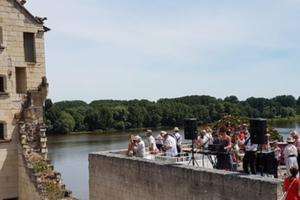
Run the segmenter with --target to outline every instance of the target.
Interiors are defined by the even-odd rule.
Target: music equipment
[[[208,150],[212,152],[224,152],[227,150],[224,149],[224,145],[220,144],[209,144],[208,146]]]
[[[257,159],[256,164],[257,172],[259,172],[267,174],[274,174],[275,176],[275,172],[277,171],[277,166],[276,162],[278,162],[275,157],[275,153],[272,151],[270,152],[257,152]]]
[[[186,118],[188,119],[184,119],[184,135],[185,139],[192,140],[198,139],[197,138],[197,119],[195,118]]]
[[[251,142],[254,144],[266,144],[267,142],[266,133],[267,135],[267,120],[265,119],[257,118],[255,119],[250,119],[250,128]]]

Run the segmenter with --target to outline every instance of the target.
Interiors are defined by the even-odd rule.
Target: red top
[[[293,178],[293,180],[291,180],[291,177],[287,177],[286,179],[285,177],[284,184],[284,189],[287,193],[286,198],[285,200],[300,200],[300,196],[299,198],[298,194],[300,179],[298,178],[296,178],[295,182]],[[292,184],[290,187],[291,182]]]
[[[240,140],[245,140],[245,136],[243,132],[240,132],[239,137]]]

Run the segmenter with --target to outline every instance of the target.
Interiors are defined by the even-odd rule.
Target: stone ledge
[[[233,200],[274,199],[278,199],[282,196],[281,185],[281,181],[276,179],[262,177],[221,170],[203,168],[178,164],[170,164],[163,161],[151,160],[140,158],[128,157],[119,153],[123,151],[108,151],[104,152],[95,152],[89,154],[89,166],[90,200],[107,200],[122,199],[126,200],[135,199],[146,199],[144,200],[158,199],[164,200],[171,199],[175,200],[190,199],[196,199],[203,200],[207,199],[222,200]],[[176,192],[173,191],[176,187]]]

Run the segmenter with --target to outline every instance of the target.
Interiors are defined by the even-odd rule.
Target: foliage
[[[241,102],[236,96],[231,96],[224,98],[224,100],[205,95],[199,96],[195,95],[177,98],[167,99],[161,99],[156,102],[152,102],[147,100],[137,100],[123,101],[115,100],[100,100],[94,101],[89,104],[82,101],[65,101],[53,103],[49,98],[45,103],[45,114],[47,127],[49,133],[67,133],[75,131],[87,131],[114,129],[122,130],[136,128],[152,127],[169,126],[182,126],[184,118],[193,117],[197,118],[201,124],[216,122],[227,115],[238,116],[249,118],[261,117],[270,119],[277,118],[288,118],[293,117],[297,114],[300,114],[300,98],[296,99],[290,95],[282,95],[270,99],[264,98],[259,98],[251,97]]]
[[[44,172],[48,169],[48,165],[46,161],[42,160],[38,160],[33,162],[32,163],[34,173],[39,173]]]
[[[45,182],[44,181],[43,185],[46,190],[47,198],[47,199],[51,200],[55,200],[60,199],[64,197],[64,193],[59,187],[59,185],[54,182],[50,180],[49,180]]]
[[[226,115],[228,116],[225,116],[220,120],[216,122],[213,125],[213,129],[215,133],[220,127],[225,126],[232,126],[239,127],[244,124],[247,124],[249,127],[249,120],[247,117],[243,117],[231,115]],[[271,134],[270,135],[270,140],[272,141],[274,140],[283,141],[283,138],[278,131],[269,125],[268,126],[267,133]]]

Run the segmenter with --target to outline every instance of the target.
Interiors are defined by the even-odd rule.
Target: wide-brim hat
[[[288,137],[286,141],[288,142],[286,143],[294,143],[295,141],[292,137]]]
[[[298,135],[298,132],[295,130],[293,131],[289,134],[293,137],[296,135]]]
[[[179,129],[178,127],[174,127],[174,129],[175,133],[177,131],[178,133]]]

